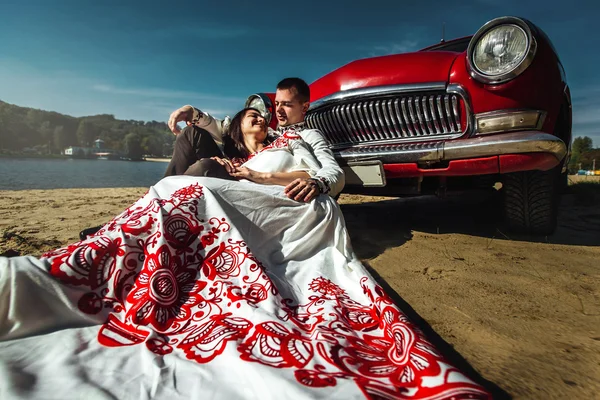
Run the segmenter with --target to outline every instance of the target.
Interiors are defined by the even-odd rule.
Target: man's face
[[[309,102],[302,102],[298,100],[295,88],[290,89],[277,89],[275,99],[275,113],[280,127],[281,126],[286,126],[295,124],[304,121],[304,117],[309,107]]]

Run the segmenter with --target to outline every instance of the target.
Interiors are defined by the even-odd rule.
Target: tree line
[[[104,148],[116,150],[122,155],[134,159],[140,159],[145,155],[158,157],[171,156],[174,136],[170,131],[166,123],[154,121],[118,120],[112,115],[105,114],[82,117],[74,117],[58,113],[18,106],[0,101],[0,152],[9,153],[19,153],[27,149],[33,148],[45,154],[61,154],[68,146],[92,147],[96,139],[102,139]]]
[[[576,173],[579,169],[588,170],[592,170],[594,163],[594,158],[596,161],[595,165],[596,169],[600,169],[600,148],[593,148],[593,143],[591,138],[586,136],[584,137],[578,137],[573,140],[571,157],[569,163],[569,173]]]
[[[20,153],[27,148],[35,148],[46,154],[60,154],[69,146],[92,147],[96,139],[103,139],[105,148],[117,150],[121,155],[134,159],[140,159],[145,155],[159,157],[171,157],[174,138],[166,123],[154,121],[118,120],[112,115],[104,114],[82,117],[74,117],[58,113],[18,106],[0,101],[0,153]],[[600,169],[600,148],[593,148],[592,138],[586,137],[576,137],[572,144],[572,153],[569,164],[569,173],[576,173],[579,169],[592,170],[594,158],[598,169]]]

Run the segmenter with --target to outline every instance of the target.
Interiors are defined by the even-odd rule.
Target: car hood
[[[418,52],[384,56],[357,60],[343,66],[322,77],[311,84],[311,102],[326,96],[344,90],[385,85],[395,85],[431,82],[448,82],[450,70],[454,60],[463,53],[443,51],[424,51]]]

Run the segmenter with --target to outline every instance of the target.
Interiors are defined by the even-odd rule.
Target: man
[[[287,186],[284,191],[288,197],[300,201],[308,202],[322,193],[334,196],[340,193],[344,185],[344,172],[334,159],[333,154],[319,130],[305,128],[304,119],[310,105],[310,88],[301,78],[285,78],[277,85],[275,100],[275,116],[279,122],[277,131],[270,130],[270,134],[277,135],[292,129],[303,138],[322,167],[318,172],[315,178],[295,180]],[[223,168],[218,168],[217,162],[227,171],[236,167],[227,160],[221,160],[223,147],[221,133],[226,128],[227,120],[219,121],[195,108],[188,105],[172,112],[168,124],[173,133],[177,135],[172,159],[164,176],[183,174],[223,177]],[[176,124],[183,121],[189,124],[181,133]]]

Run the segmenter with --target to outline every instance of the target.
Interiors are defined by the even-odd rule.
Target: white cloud
[[[73,71],[50,71],[28,65],[17,60],[0,60],[0,100],[21,106],[57,112],[77,117],[100,114],[112,114],[119,119],[149,120],[166,121],[172,111],[186,104],[191,104],[221,118],[232,114],[243,107],[245,98],[229,97],[191,91],[150,87],[122,87],[85,76]]]
[[[102,84],[96,84],[92,86],[93,90],[105,93],[117,95],[127,95],[143,97],[148,97],[157,99],[166,98],[177,98],[200,99],[211,101],[230,102],[239,103],[244,101],[244,99],[233,97],[217,96],[209,94],[188,91],[174,90],[159,88],[121,88],[110,85]]]
[[[410,52],[414,51],[418,49],[419,42],[417,40],[409,39],[405,39],[400,42],[378,45],[372,48],[370,55],[375,56],[395,54]]]
[[[102,84],[96,84],[92,86],[93,90],[109,96],[119,103],[131,103],[132,98],[137,99],[127,108],[132,112],[137,109],[137,115],[154,115],[153,119],[162,120],[167,120],[170,113],[185,104],[191,104],[212,115],[218,118],[222,118],[226,115],[232,115],[243,106],[245,98],[219,96],[210,94],[188,91],[164,89],[165,88],[129,88],[125,87],[121,88],[110,85]]]
[[[581,107],[583,108],[577,107],[577,103],[574,103],[572,112],[573,122],[574,125],[579,125],[596,124],[600,133],[600,104],[594,105],[595,106]]]
[[[572,96],[572,112],[573,122],[572,131],[574,137],[581,136],[588,136],[592,138],[595,146],[600,146],[600,101],[600,86],[595,85],[581,88],[571,88]]]
[[[590,100],[593,98],[597,98],[600,94],[600,85],[590,85],[592,86],[576,87],[570,87],[571,92],[571,96],[573,101],[585,101]]]
[[[145,101],[139,104],[139,108],[145,110],[153,115],[158,115],[164,117],[159,119],[166,121],[171,112],[182,106],[182,104],[171,102],[163,102]],[[220,107],[218,104],[215,108],[215,104],[204,104],[204,108],[202,104],[192,104],[201,110],[210,114],[216,118],[223,118],[228,115],[231,117],[242,107],[236,105],[229,107]]]

